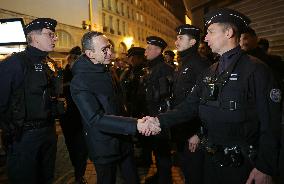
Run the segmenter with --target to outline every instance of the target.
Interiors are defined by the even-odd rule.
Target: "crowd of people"
[[[98,184],[115,184],[118,167],[125,184],[140,184],[137,167],[150,167],[155,158],[157,170],[156,175],[146,178],[145,184],[172,184],[171,172],[173,151],[176,155],[177,163],[183,173],[185,184],[220,184],[224,183],[239,184],[271,184],[275,182],[283,183],[284,151],[281,143],[281,129],[283,78],[283,62],[280,57],[268,53],[269,43],[265,38],[259,39],[256,33],[249,25],[251,21],[248,17],[234,10],[223,8],[208,13],[204,16],[207,33],[202,37],[200,28],[187,24],[181,25],[175,29],[177,34],[175,44],[177,53],[167,49],[167,44],[164,39],[154,35],[146,38],[146,48],[132,47],[127,51],[126,57],[118,60],[112,65],[112,46],[106,36],[101,32],[91,31],[84,34],[81,41],[81,47],[77,46],[71,49],[67,58],[68,63],[64,69],[59,69],[48,55],[54,49],[57,38],[55,34],[56,20],[48,18],[38,18],[26,25],[25,30],[28,45],[25,51],[13,54],[0,63],[0,82],[1,86],[0,101],[0,125],[4,132],[4,137],[7,153],[7,166],[9,182],[13,184],[49,184],[53,183],[56,154],[56,138],[54,122],[55,118],[60,119],[60,124],[65,137],[65,141],[74,170],[76,184],[88,183],[84,178],[88,158],[93,162],[96,170]],[[139,159],[134,156],[134,145],[142,149]]]

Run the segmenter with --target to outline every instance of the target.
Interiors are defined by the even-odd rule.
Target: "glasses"
[[[49,38],[53,39],[57,38],[57,37],[56,33],[52,32],[47,32],[49,33],[42,33],[40,34],[45,34],[49,36]]]
[[[109,44],[106,46],[101,48],[102,52],[104,52],[104,53],[108,51],[108,50],[112,50],[113,49],[111,44]]]

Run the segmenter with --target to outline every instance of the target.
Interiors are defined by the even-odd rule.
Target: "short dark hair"
[[[234,33],[239,40],[241,36],[241,34],[237,26],[232,23],[228,22],[224,22],[226,23],[218,23],[220,24],[225,28],[223,29],[227,29],[231,28],[234,32]]]
[[[255,30],[250,27],[247,27],[247,28],[244,33],[246,33],[254,37],[258,36],[257,35],[255,31]]]
[[[269,47],[269,41],[268,40],[264,38],[260,38],[258,42],[258,46],[266,52],[268,51]]]
[[[103,34],[104,33],[95,31],[92,31],[85,33],[82,38],[81,41],[82,46],[82,50],[83,52],[87,50],[91,50],[94,49],[94,45],[93,44],[92,39],[98,36],[103,35]]]

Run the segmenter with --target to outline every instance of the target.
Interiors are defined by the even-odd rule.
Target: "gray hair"
[[[82,51],[85,52],[87,50],[93,50],[94,48],[93,41],[92,43],[93,38],[94,38],[98,36],[103,35],[103,34],[104,33],[95,31],[91,31],[86,33],[85,33],[82,38],[81,41],[82,47]]]
[[[32,38],[32,34],[41,34],[42,29],[38,29],[40,30],[34,30],[28,33],[26,37],[28,45],[29,45],[33,42]]]
[[[239,30],[236,25],[233,24],[228,22],[224,22],[226,23],[218,23],[223,26],[224,30],[224,31],[230,28],[232,29],[236,37],[236,38],[240,39],[241,35]]]

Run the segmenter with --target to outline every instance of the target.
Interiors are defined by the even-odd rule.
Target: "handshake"
[[[138,119],[137,122],[137,129],[141,134],[146,136],[155,135],[159,134],[161,130],[160,126],[159,119],[155,117],[146,116],[141,119]]]

